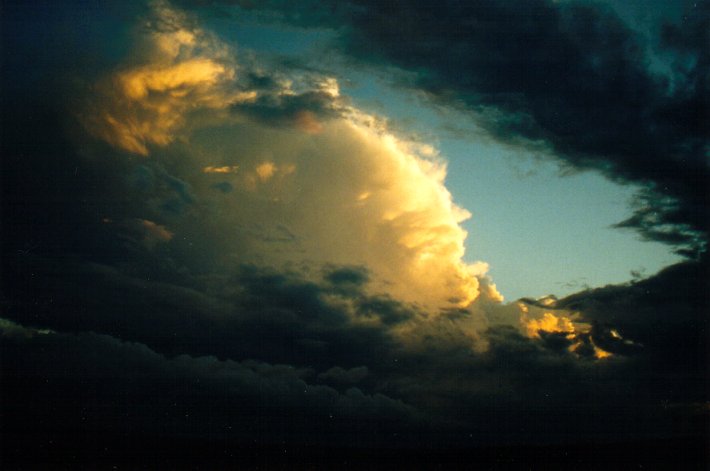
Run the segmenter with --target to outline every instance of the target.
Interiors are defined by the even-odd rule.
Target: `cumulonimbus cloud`
[[[152,152],[160,158],[172,152],[169,144],[180,147],[180,154],[188,156],[170,170],[195,190],[203,210],[191,217],[221,232],[211,239],[230,258],[275,266],[290,264],[315,264],[364,265],[371,273],[373,290],[384,291],[401,300],[432,308],[469,305],[481,294],[480,283],[488,267],[483,263],[469,264],[463,261],[466,233],[459,224],[471,215],[455,204],[445,185],[446,163],[431,146],[405,141],[391,133],[381,120],[349,105],[339,94],[336,80],[329,77],[270,81],[275,85],[269,89],[250,88],[246,77],[258,73],[238,64],[232,52],[208,33],[191,24],[188,17],[163,2],[153,3],[153,28],[143,32],[139,42],[142,54],[104,78],[97,86],[98,96],[83,117],[89,132],[122,151],[146,156]],[[502,299],[489,281],[483,293],[491,299]],[[181,225],[195,223],[177,220],[169,227],[179,235]],[[288,240],[273,234],[289,232]],[[228,186],[230,192],[214,191]]]
[[[659,437],[675,437],[667,463],[676,463],[679,449],[685,460],[706,461],[707,425],[707,261],[675,265],[646,280],[585,291],[560,300],[550,297],[502,305],[479,267],[459,262],[463,234],[456,221],[467,214],[454,206],[443,184],[445,167],[431,147],[398,139],[373,117],[347,105],[333,79],[288,77],[238,63],[215,42],[212,50],[183,47],[177,57],[154,44],[167,32],[199,30],[187,17],[159,2],[151,26],[143,31],[142,51],[100,82],[108,85],[116,75],[155,69],[163,61],[215,60],[235,71],[233,80],[183,82],[174,96],[151,81],[144,98],[117,100],[126,89],[98,86],[90,111],[117,110],[150,131],[155,122],[149,105],[164,100],[179,119],[158,130],[171,138],[165,142],[131,134],[143,147],[127,147],[106,121],[97,136],[119,150],[68,145],[64,132],[65,108],[46,110],[51,101],[38,99],[33,81],[11,100],[3,93],[2,186],[2,267],[3,317],[0,321],[2,413],[8,453],[26,467],[50,446],[63,458],[108,460],[107,452],[139,459],[155,456],[155,436],[174,463],[181,459],[180,449],[210,461],[217,449],[241,457],[239,450],[258,450],[260,466],[270,443],[281,457],[286,440],[321,451],[327,443],[384,450],[441,450],[436,459],[463,450],[478,464],[477,443],[552,443],[577,438],[583,460],[595,457],[586,443],[614,442],[609,461],[618,462],[620,449],[632,448],[628,461],[658,465]],[[4,59],[26,75],[24,34],[9,42]],[[15,4],[2,19],[43,28],[50,15],[17,15]],[[436,314],[396,299],[449,306]],[[480,295],[464,309],[461,293],[476,285]],[[224,106],[188,96],[225,96]],[[648,439],[652,453],[640,453],[632,444]],[[229,100],[233,93],[257,93],[253,100]],[[208,454],[198,443],[216,439]],[[413,279],[426,268],[426,279]]]

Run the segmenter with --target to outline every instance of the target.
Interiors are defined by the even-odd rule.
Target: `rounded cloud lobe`
[[[444,184],[446,165],[430,146],[404,141],[389,132],[381,121],[351,106],[339,94],[335,79],[324,77],[287,79],[237,65],[227,48],[163,2],[154,3],[154,29],[141,32],[139,58],[111,74],[98,85],[98,96],[83,118],[89,131],[118,149],[172,163],[170,173],[193,188],[203,208],[182,219],[170,221],[179,235],[179,225],[199,222],[221,232],[213,241],[226,256],[245,262],[281,267],[287,264],[323,264],[364,265],[371,271],[373,289],[388,292],[398,299],[432,308],[469,305],[480,295],[479,279],[485,275],[486,265],[463,263],[465,232],[458,224],[471,214],[455,205]],[[258,73],[266,87],[255,86],[249,79]],[[491,284],[485,294],[500,298]],[[215,192],[215,188],[227,188],[231,191]]]

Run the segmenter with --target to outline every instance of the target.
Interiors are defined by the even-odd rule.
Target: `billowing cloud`
[[[389,131],[381,120],[348,105],[339,92],[336,79],[318,76],[301,82],[301,90],[294,89],[292,81],[272,79],[270,89],[248,89],[236,76],[255,74],[226,55],[226,47],[189,22],[186,16],[161,2],[154,4],[155,24],[140,37],[146,52],[139,63],[119,68],[99,85],[100,94],[86,118],[95,134],[120,149],[147,156],[151,145],[158,159],[166,160],[173,150],[163,148],[180,137],[181,161],[172,156],[174,178],[186,182],[199,193],[197,199],[211,209],[196,217],[206,226],[221,228],[215,242],[228,257],[279,267],[292,263],[362,265],[370,270],[372,289],[429,307],[468,306],[480,295],[479,281],[488,269],[484,263],[463,263],[465,232],[459,224],[471,215],[455,204],[444,184],[446,165],[431,146],[402,140]],[[230,188],[227,197],[210,190],[204,175],[216,173],[228,178],[218,188]],[[210,112],[212,117],[201,117],[202,126],[192,126],[191,112]],[[490,282],[483,294],[501,299]],[[277,235],[281,227],[294,236],[287,241]],[[176,221],[176,230],[195,221]],[[274,241],[291,246],[274,250]]]

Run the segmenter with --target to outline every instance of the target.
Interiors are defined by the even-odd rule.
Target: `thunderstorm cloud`
[[[702,467],[710,415],[708,389],[707,143],[702,122],[707,123],[707,5],[699,2],[682,26],[666,20],[653,46],[608,7],[569,1],[495,2],[307,2],[175,1],[108,2],[102,8],[47,2],[38,7],[9,2],[2,15],[1,149],[2,185],[0,336],[2,455],[20,468],[40,464],[112,465],[116,463],[269,467],[310,463],[363,467],[370,462],[448,465],[531,462],[596,464],[622,456],[631,467],[675,462],[681,449],[688,468]],[[321,35],[341,67],[380,71],[394,85],[439,106],[461,110],[492,139],[522,148],[540,150],[574,170],[595,170],[617,182],[641,184],[631,217],[616,226],[636,230],[641,237],[665,242],[688,258],[648,277],[565,295],[504,301],[483,262],[475,262],[476,238],[462,227],[472,214],[455,202],[447,186],[447,160],[434,143],[406,133],[348,96],[343,69],[259,53],[231,39],[227,25],[238,15],[271,31]]]

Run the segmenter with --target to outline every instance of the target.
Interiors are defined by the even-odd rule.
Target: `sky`
[[[710,163],[708,87],[710,6],[707,2],[509,1],[452,2],[169,0],[3,2],[0,15],[2,190],[0,326],[3,455],[15,465],[137,466],[360,467],[377,463],[554,467],[574,464],[586,470],[619,459],[631,466],[705,468],[709,425],[707,253]]]

